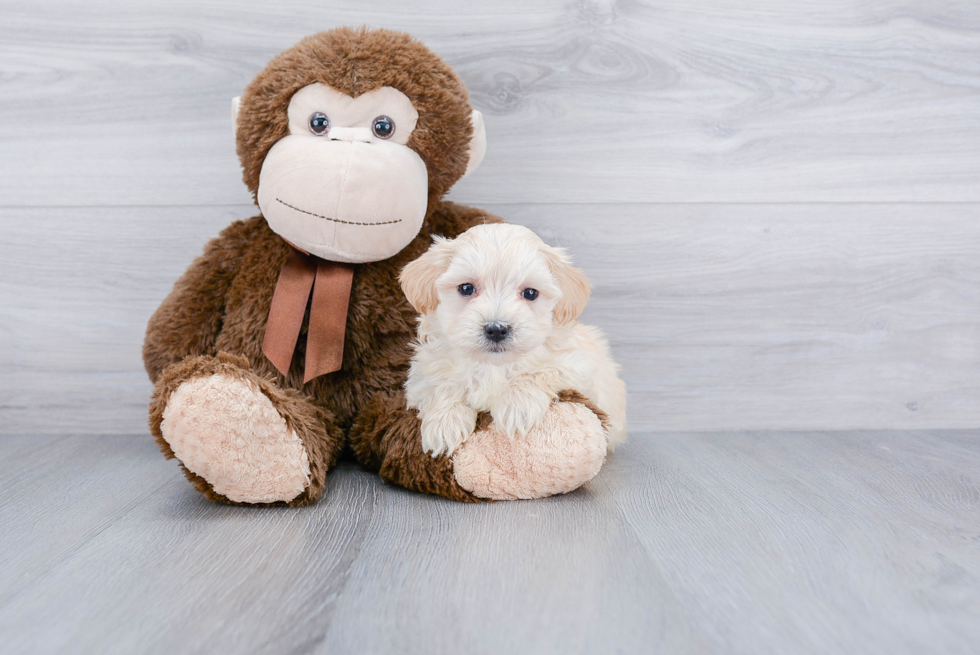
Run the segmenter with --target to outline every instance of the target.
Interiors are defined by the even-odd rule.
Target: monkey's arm
[[[171,292],[152,316],[148,324],[143,349],[143,360],[151,381],[155,383],[165,368],[193,355],[216,355],[215,342],[222,326],[226,294],[239,270],[246,244],[246,222],[238,221],[223,230],[218,237],[208,243],[203,254],[195,260],[175,285]]]
[[[585,483],[597,473],[606,456],[606,440],[603,424],[607,416],[580,394],[573,391],[559,391],[557,402],[551,405],[550,417],[543,433],[524,439],[511,439],[494,428],[489,413],[480,413],[475,432],[452,457],[444,455],[433,457],[423,451],[419,420],[415,410],[407,409],[404,392],[376,394],[362,410],[350,432],[350,444],[359,462],[367,468],[377,472],[386,481],[413,490],[465,502],[477,502],[481,499],[537,498],[570,491]]]
[[[461,487],[456,481],[452,459],[445,455],[433,457],[423,451],[421,431],[421,424],[415,411],[407,408],[404,391],[400,390],[395,392],[375,394],[360,412],[350,432],[350,444],[358,461],[369,470],[377,471],[384,480],[412,490],[465,502],[480,502],[477,498]]]

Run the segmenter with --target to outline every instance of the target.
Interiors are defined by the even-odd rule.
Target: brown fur
[[[450,68],[418,42],[403,33],[342,29],[311,36],[272,60],[247,88],[241,100],[236,141],[246,184],[255,195],[262,163],[271,146],[287,133],[287,106],[295,90],[318,81],[355,96],[387,84],[408,95],[419,112],[419,120],[408,144],[425,160],[429,176],[429,206],[421,231],[407,247],[390,259],[355,266],[346,330],[342,369],[304,384],[301,364],[304,360],[308,315],[304,322],[288,376],[281,375],[262,353],[261,347],[274,288],[290,247],[271,230],[262,216],[236,222],[221,232],[182,276],[149,322],[143,352],[146,369],[156,387],[150,409],[150,430],[166,457],[174,457],[159,428],[169,395],[187,379],[219,373],[251,381],[266,395],[304,442],[310,461],[312,485],[290,505],[310,503],[321,495],[327,473],[348,443],[361,464],[405,488],[470,502],[478,500],[457,485],[449,458],[431,458],[422,451],[418,417],[406,409],[402,388],[407,375],[417,316],[397,283],[400,270],[427,250],[434,234],[452,238],[476,224],[501,220],[482,211],[442,201],[441,197],[465,171],[472,128],[466,90]],[[201,478],[184,469],[189,481],[210,499],[230,503]]]
[[[448,203],[432,203],[421,233],[393,259],[356,266],[348,312],[343,368],[304,384],[301,363],[305,357],[306,317],[288,378],[281,375],[261,351],[262,338],[279,270],[288,253],[288,246],[270,230],[262,216],[234,223],[210,244],[179,281],[149,322],[144,350],[146,368],[156,386],[151,407],[150,429],[166,456],[173,457],[158,427],[169,395],[182,381],[214,372],[215,361],[223,362],[226,374],[231,365],[228,353],[235,353],[234,374],[255,381],[291,425],[310,416],[320,416],[325,428],[300,432],[314,470],[325,472],[337,460],[345,441],[335,435],[351,432],[350,438],[359,459],[380,446],[357,446],[359,440],[373,442],[381,438],[376,428],[402,426],[397,435],[383,442],[394,449],[384,457],[382,476],[403,486],[460,500],[475,500],[457,486],[446,461],[442,473],[431,472],[433,459],[423,453],[416,425],[417,451],[403,441],[410,433],[405,422],[418,422],[414,415],[400,415],[400,421],[385,423],[368,416],[361,423],[364,434],[350,430],[363,405],[374,396],[400,390],[407,374],[417,317],[397,283],[399,269],[426,250],[434,233],[454,237],[476,223],[501,220],[481,211]],[[324,480],[315,476],[316,485],[290,504],[303,504],[319,497]],[[210,498],[230,502],[212,491],[204,480],[188,472],[189,480]],[[361,460],[365,466],[378,470],[375,459]]]
[[[434,458],[425,453],[422,448],[420,422],[415,411],[407,409],[403,390],[388,394],[376,394],[367,404],[359,415],[351,436],[352,447],[359,462],[367,468],[377,472],[385,480],[415,491],[437,495],[464,502],[480,502],[477,498],[461,488],[456,482],[451,459],[445,456]]]
[[[429,176],[430,198],[440,198],[464,174],[468,161],[468,147],[473,131],[467,91],[452,69],[422,44],[407,34],[386,30],[341,28],[309,36],[292,48],[276,56],[246,88],[242,96],[238,118],[237,151],[243,167],[243,180],[254,196],[257,192],[262,163],[271,147],[288,133],[287,106],[294,93],[303,87],[318,81],[354,97],[384,86],[390,86],[404,93],[418,110],[419,118],[408,144],[425,162]]]
[[[270,379],[261,377],[252,372],[246,359],[220,351],[216,356],[205,355],[188,357],[167,367],[157,380],[151,401],[149,422],[150,430],[157,444],[168,459],[176,457],[161,432],[163,414],[170,396],[182,383],[196,378],[217,375],[240,379],[252,383],[266,396],[285,419],[287,426],[299,436],[307,452],[310,464],[310,484],[304,492],[288,503],[273,503],[293,506],[309,504],[319,498],[325,485],[326,473],[336,462],[344,444],[344,436],[327,410],[312,403],[298,390],[280,388]],[[214,491],[206,480],[195,474],[181,464],[185,474],[195,487],[212,500],[229,503],[234,502]]]

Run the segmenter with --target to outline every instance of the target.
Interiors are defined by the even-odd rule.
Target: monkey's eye
[[[389,139],[394,134],[395,128],[394,122],[387,116],[383,115],[375,118],[372,125],[372,130],[375,136],[381,139]]]
[[[458,286],[458,291],[461,296],[472,296],[475,292],[475,286],[470,283],[463,283]]]
[[[309,120],[310,129],[313,134],[319,136],[323,136],[328,132],[330,125],[330,120],[324,113],[317,112],[312,114]]]
[[[528,288],[523,290],[521,295],[525,299],[529,301],[534,301],[538,296],[538,291],[532,288]]]

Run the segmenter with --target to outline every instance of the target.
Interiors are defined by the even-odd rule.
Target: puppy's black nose
[[[485,325],[484,329],[485,337],[492,342],[498,343],[506,339],[509,333],[510,328],[509,325],[497,322],[493,322]]]

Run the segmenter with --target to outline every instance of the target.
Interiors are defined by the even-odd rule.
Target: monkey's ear
[[[421,314],[426,314],[434,310],[438,305],[438,292],[436,286],[436,281],[448,268],[454,252],[454,246],[452,241],[443,237],[435,236],[433,245],[422,256],[406,265],[400,274],[399,281],[403,291],[410,304]]]
[[[543,245],[542,250],[552,275],[561,292],[561,296],[556,303],[553,312],[554,319],[560,325],[567,325],[576,320],[584,310],[591,294],[591,284],[583,272],[573,266],[569,257],[564,249]]]
[[[239,109],[240,101],[240,96],[232,97],[231,106],[231,115],[232,121],[233,135],[237,135],[237,126]]]
[[[467,176],[478,167],[483,160],[486,153],[487,145],[487,140],[485,126],[482,114],[479,110],[473,110],[471,117],[473,128],[473,135],[469,145],[469,157],[467,167],[463,177]]]

